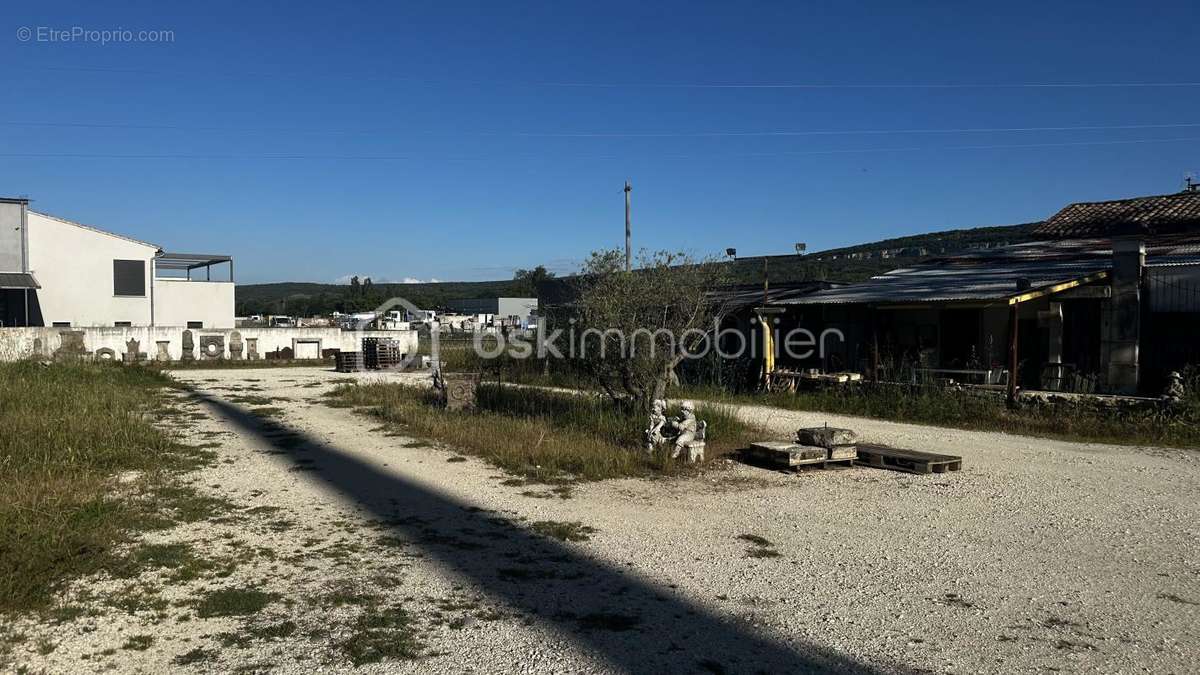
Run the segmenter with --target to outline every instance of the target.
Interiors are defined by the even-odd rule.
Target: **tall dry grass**
[[[55,589],[68,577],[96,570],[107,562],[109,553],[138,515],[128,502],[114,496],[116,474],[126,471],[156,472],[181,465],[188,460],[169,436],[151,423],[150,412],[162,406],[167,377],[149,370],[101,364],[51,365],[21,362],[0,365],[0,512],[0,612],[40,608],[48,604]]]
[[[535,481],[594,480],[619,477],[675,475],[693,470],[690,466],[660,454],[650,455],[641,449],[641,431],[648,423],[597,397],[484,384],[479,387],[476,411],[452,412],[439,409],[429,390],[397,384],[371,383],[340,386],[329,395],[339,405],[358,406],[402,434],[435,440],[484,459],[510,472]],[[709,423],[707,455],[711,458],[744,447],[757,432],[739,420],[725,405],[700,405],[696,414]]]

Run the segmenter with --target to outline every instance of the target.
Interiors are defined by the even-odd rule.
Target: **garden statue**
[[[698,462],[704,459],[706,442],[707,422],[696,419],[694,402],[686,401],[681,404],[680,416],[669,420],[665,417],[666,401],[656,399],[652,405],[650,428],[644,431],[647,451],[652,453],[655,448],[670,440],[673,445],[672,459],[679,458],[682,454],[688,462]]]
[[[662,431],[667,422],[665,413],[667,405],[665,400],[657,399],[652,402],[650,418],[650,426],[644,432],[646,447],[646,452],[653,453],[654,449],[665,441]]]
[[[1176,403],[1180,401],[1184,398],[1186,392],[1182,376],[1178,371],[1173,371],[1168,374],[1167,378],[1168,382],[1161,399],[1169,403]]]
[[[683,451],[689,449],[689,444],[696,440],[699,430],[699,426],[695,416],[695,407],[693,402],[687,400],[681,404],[681,411],[679,417],[671,421],[671,426],[678,434],[674,440],[674,449],[671,455],[673,459],[678,458]],[[687,459],[692,462],[690,450]]]

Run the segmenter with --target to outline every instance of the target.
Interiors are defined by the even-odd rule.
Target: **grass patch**
[[[34,362],[0,363],[0,391],[13,394],[0,396],[0,493],[0,613],[45,609],[58,589],[69,579],[104,569],[118,561],[111,552],[129,537],[130,528],[151,524],[156,507],[147,500],[120,497],[122,493],[133,495],[147,486],[171,484],[174,472],[190,470],[212,460],[212,451],[199,451],[180,444],[150,421],[169,404],[170,379],[151,369],[98,363],[42,365]],[[119,473],[136,477],[125,485],[113,479]]]
[[[172,663],[176,665],[192,665],[217,659],[217,654],[214,650],[210,650],[202,648],[195,648],[183,654],[178,655],[172,659]]]
[[[538,521],[531,524],[531,529],[539,534],[563,541],[587,541],[596,530],[579,522]]]
[[[350,636],[337,643],[337,647],[355,666],[395,659],[416,659],[420,654],[421,645],[416,637],[411,616],[402,607],[369,607],[355,622]]]
[[[129,637],[121,648],[127,650],[142,651],[147,650],[153,645],[155,638],[151,635],[137,635]]]
[[[927,386],[912,386],[881,383],[866,383],[859,387],[792,393],[780,392],[750,395],[734,395],[715,388],[687,388],[685,393],[692,398],[736,404],[767,405],[784,409],[821,412],[970,430],[991,431],[1075,441],[1136,445],[1155,445],[1188,448],[1200,447],[1200,395],[1194,386],[1188,388],[1189,398],[1176,410],[1109,408],[1101,406],[1027,403],[1014,408],[1008,407],[1002,394]]]
[[[268,419],[283,416],[285,412],[282,408],[271,406],[262,406],[260,407],[249,408],[248,412],[261,418]]]
[[[228,616],[243,616],[255,614],[280,597],[278,594],[266,592],[251,588],[241,588],[233,587],[211,592],[202,597],[195,605],[196,615],[201,618]]]
[[[401,384],[368,383],[335,388],[326,400],[335,406],[356,408],[385,422],[396,433],[443,442],[465,453],[477,455],[511,473],[536,481],[592,480],[632,476],[673,475],[688,472],[693,467],[660,454],[650,455],[642,450],[641,430],[647,421],[598,397],[483,384],[478,389],[476,410],[449,413],[436,407],[431,391]],[[714,457],[745,447],[754,435],[761,433],[737,419],[732,410],[723,405],[700,405],[697,416],[708,422],[708,457]],[[478,429],[488,429],[488,434],[479,434]]]
[[[774,544],[769,540],[759,535],[753,534],[741,534],[736,538],[754,545],[746,551],[747,557],[754,558],[769,558],[782,557],[780,553],[774,549]]]
[[[773,547],[773,543],[767,539],[761,536],[753,534],[740,534],[737,538],[741,540],[746,541],[761,547]]]

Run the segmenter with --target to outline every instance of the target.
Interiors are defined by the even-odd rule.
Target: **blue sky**
[[[28,195],[37,209],[158,243],[171,250],[232,253],[242,282],[331,281],[354,273],[381,279],[507,279],[514,268],[545,264],[560,272],[572,271],[589,250],[623,245],[622,181],[633,179],[635,246],[715,253],[733,245],[743,254],[787,252],[800,240],[817,249],[939,229],[1023,222],[1045,218],[1067,202],[1175,192],[1188,171],[1200,172],[1200,72],[1196,41],[1200,10],[1196,3],[990,3],[973,8],[961,3],[586,3],[271,3],[40,3],[6,7],[0,57],[0,195]],[[168,43],[49,42],[35,31],[74,28],[173,31]],[[1174,86],[1013,86],[1033,84]]]

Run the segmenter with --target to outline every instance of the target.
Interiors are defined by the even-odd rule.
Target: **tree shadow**
[[[689,599],[682,590],[661,587],[634,573],[589,556],[586,552],[532,532],[518,521],[481,508],[402,477],[386,473],[366,461],[273,420],[264,419],[203,392],[193,392],[242,431],[272,446],[270,452],[292,459],[308,478],[322,483],[366,509],[387,525],[383,532],[473,584],[480,591],[538,621],[552,624],[597,658],[624,672],[795,673],[900,673],[913,671],[900,665],[871,666],[817,644],[798,639],[785,642],[736,618],[736,610],[724,615]],[[807,617],[796,617],[797,625]]]

